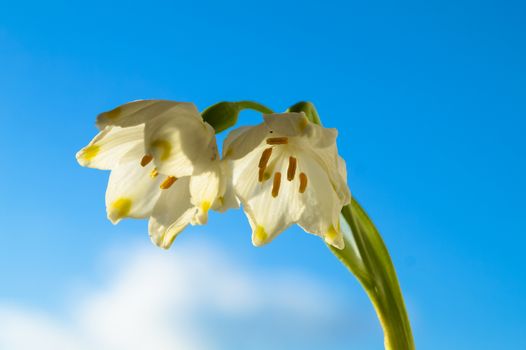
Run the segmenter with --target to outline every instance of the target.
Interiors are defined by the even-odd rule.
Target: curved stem
[[[343,208],[342,213],[342,218],[348,225],[351,230],[344,235],[346,247],[343,251],[330,246],[331,250],[346,267],[356,276],[368,295],[375,309],[384,332],[385,350],[414,350],[415,348],[409,320],[395,270],[386,247],[380,235],[372,222],[360,205],[353,199],[350,205]],[[355,258],[358,253],[359,259]]]
[[[271,109],[259,103],[251,101],[245,101],[233,102],[223,101],[208,107],[201,113],[203,120],[212,126],[217,134],[233,126],[237,123],[239,113],[245,109],[250,109],[267,114],[274,113]]]
[[[262,104],[252,101],[238,101],[240,102],[236,102],[237,106],[241,109],[250,109],[266,114],[270,114],[274,113],[271,109],[267,107]]]
[[[353,197],[351,203],[343,208],[341,214],[342,228],[344,233],[345,248],[341,250],[329,246],[334,255],[354,274],[367,293],[374,307],[384,332],[384,342],[386,350],[414,350],[415,347],[410,324],[396,272],[384,242],[372,221]],[[304,112],[308,119],[315,124],[321,125],[321,120],[314,105],[309,102],[299,102],[289,108],[289,112]]]

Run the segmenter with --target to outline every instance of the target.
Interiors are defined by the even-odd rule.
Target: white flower
[[[90,144],[77,153],[77,159],[81,165],[94,168],[112,170],[106,194],[106,205],[108,218],[115,224],[125,217],[138,218],[150,218],[149,230],[152,241],[163,248],[169,247],[177,234],[189,224],[206,224],[208,209],[213,208],[221,209],[221,198],[226,187],[218,155],[214,129],[203,121],[194,104],[160,100],[143,100],[125,104],[111,111],[100,114],[97,119],[97,126],[102,129]]]
[[[231,132],[225,141],[223,151],[224,159],[229,160],[232,168],[232,179],[235,192],[242,204],[253,231],[252,240],[254,245],[259,246],[269,242],[290,225],[297,222],[305,231],[322,237],[329,244],[341,249],[344,247],[339,221],[341,208],[350,202],[350,193],[347,185],[345,161],[338,155],[336,144],[337,130],[328,129],[309,122],[303,113],[286,113],[280,114],[265,115],[263,124],[251,127],[242,127]]]

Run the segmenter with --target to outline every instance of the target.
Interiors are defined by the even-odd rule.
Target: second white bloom
[[[253,231],[252,240],[254,245],[259,246],[269,242],[290,225],[297,222],[305,231],[320,236],[329,244],[341,249],[345,246],[339,224],[341,208],[350,202],[350,193],[347,185],[345,161],[338,155],[336,144],[337,131],[310,123],[303,113],[286,113],[282,114],[265,115],[263,124],[252,127],[245,127],[233,130],[225,141],[223,150],[224,158],[230,161],[234,189],[249,219]]]

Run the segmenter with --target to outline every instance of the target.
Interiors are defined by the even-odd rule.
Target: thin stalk
[[[368,295],[374,307],[384,332],[384,342],[386,350],[414,350],[415,348],[409,320],[395,270],[385,245],[374,225],[360,205],[353,199],[350,205],[343,208],[342,217],[351,229],[344,237],[346,246],[354,244],[361,259],[361,264],[356,263],[356,253],[351,254],[349,249],[339,250],[333,247],[329,246],[331,250],[346,267],[356,276]]]
[[[237,106],[241,109],[250,109],[266,114],[270,114],[274,113],[271,109],[267,107],[262,104],[252,101],[238,101],[240,102],[236,102]]]
[[[341,217],[347,225],[341,226],[348,231],[344,237],[346,247],[342,250],[329,246],[334,255],[354,274],[365,290],[375,309],[384,333],[384,344],[386,350],[414,350],[415,347],[409,319],[395,269],[384,242],[372,221],[356,200],[352,198],[351,203],[342,209]],[[292,112],[304,112],[311,122],[322,125],[321,120],[314,105],[309,102],[299,102],[288,109]]]

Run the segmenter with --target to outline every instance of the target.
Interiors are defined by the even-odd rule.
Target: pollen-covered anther
[[[163,189],[167,189],[171,187],[175,182],[178,179],[174,176],[169,176],[160,184],[160,188]]]
[[[259,182],[263,182],[265,179],[265,168],[259,168],[258,175],[258,180]]]
[[[158,175],[158,171],[155,167],[150,173],[150,177],[152,178],[156,178]]]
[[[149,155],[144,155],[143,158],[142,158],[140,163],[142,167],[144,167],[150,163],[153,159],[153,156]]]
[[[274,175],[272,191],[272,195],[273,197],[277,197],[278,196],[281,182],[281,174],[280,172],[276,172]]]
[[[288,181],[292,181],[294,178],[297,166],[297,160],[296,158],[291,156],[290,158],[289,156],[289,163],[287,173],[287,179]]]
[[[262,183],[265,179],[265,173],[267,165],[272,153],[272,147],[265,149],[262,153],[261,157],[258,164],[259,171],[258,172],[258,181]]]
[[[266,139],[266,143],[270,145],[276,145],[287,144],[288,142],[288,137],[273,137],[275,138],[270,138]]]
[[[305,173],[301,172],[299,176],[300,182],[299,192],[302,193],[304,193],[306,189],[308,181],[308,179]]]
[[[267,165],[272,153],[272,148],[270,147],[271,148],[267,148],[263,151],[259,161],[258,167],[261,168],[266,168]]]

